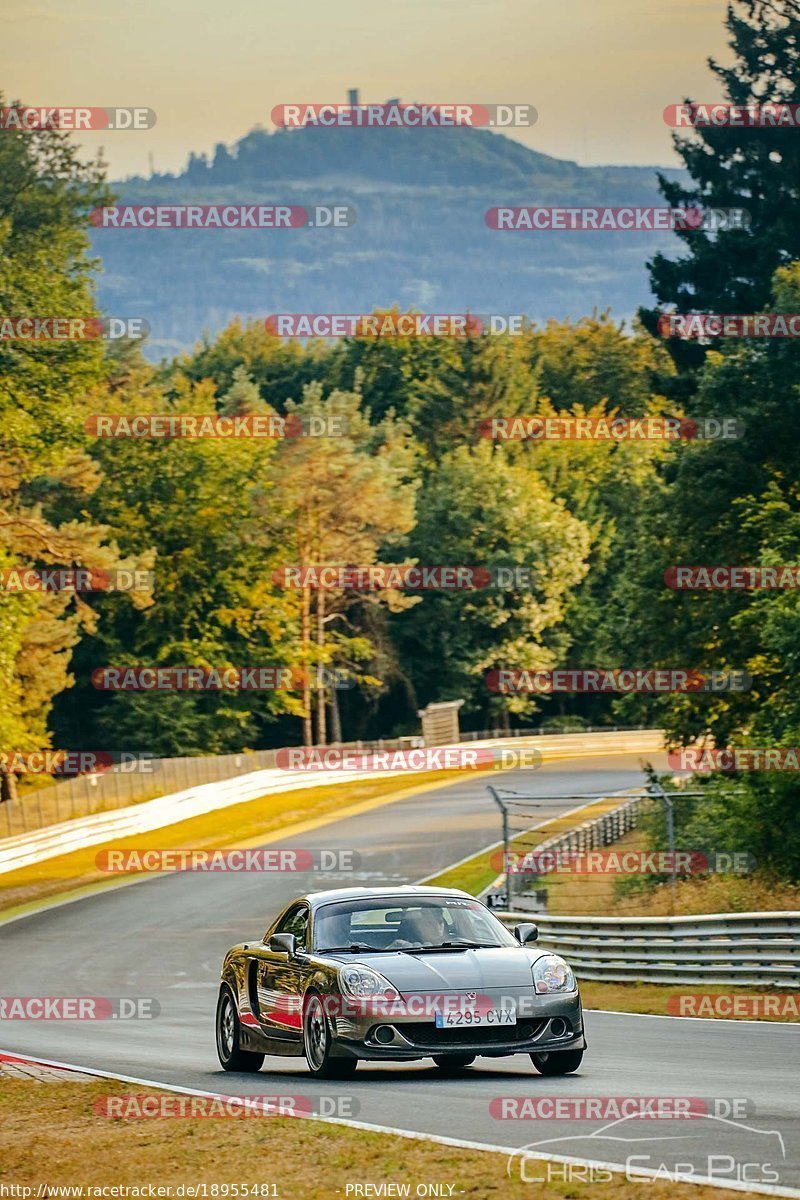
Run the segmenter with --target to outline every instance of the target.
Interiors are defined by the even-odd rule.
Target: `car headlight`
[[[339,980],[343,993],[351,997],[359,999],[367,999],[379,997],[387,999],[396,999],[400,995],[390,982],[371,968],[359,965],[340,967],[339,974]]]
[[[575,979],[572,971],[568,964],[560,957],[556,955],[548,954],[537,959],[532,967],[532,974],[536,993],[552,993],[573,991],[576,987]]]

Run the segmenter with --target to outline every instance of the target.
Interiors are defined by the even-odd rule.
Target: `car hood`
[[[399,992],[434,992],[453,990],[474,990],[518,986],[530,989],[532,985],[531,965],[543,952],[532,952],[522,948],[506,947],[473,950],[432,952],[410,954],[399,951],[390,951],[360,956],[336,956],[337,960],[369,967],[383,975]]]

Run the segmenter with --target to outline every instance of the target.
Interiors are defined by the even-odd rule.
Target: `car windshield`
[[[318,951],[408,950],[413,952],[429,948],[459,949],[482,947],[518,946],[516,940],[482,904],[469,898],[443,896],[434,898],[405,897],[394,899],[390,897],[334,902],[319,909],[314,917],[314,948]]]

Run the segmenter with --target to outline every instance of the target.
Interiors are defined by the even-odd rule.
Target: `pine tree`
[[[800,138],[796,127],[763,128],[742,126],[699,128],[688,136],[676,134],[673,141],[692,178],[688,185],[659,176],[661,193],[671,206],[744,209],[751,215],[749,228],[727,228],[714,233],[697,230],[679,231],[683,253],[677,260],[660,253],[649,263],[652,288],[660,308],[640,313],[647,328],[655,334],[660,313],[667,305],[679,312],[753,313],[769,303],[772,278],[776,269],[800,257],[800,227],[795,216],[800,187]],[[726,22],[735,62],[727,67],[709,58],[709,66],[722,84],[727,101],[736,105],[775,103],[800,106],[800,0],[737,0],[728,7]],[[677,365],[684,371],[701,365],[706,351],[696,343],[671,339],[670,348]]]
[[[221,398],[219,406],[220,413],[226,416],[242,416],[251,414],[264,407],[262,403],[258,386],[253,381],[244,365],[239,365],[234,369],[233,380],[229,389]]]

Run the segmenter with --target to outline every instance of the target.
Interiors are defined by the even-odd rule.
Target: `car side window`
[[[286,914],[274,932],[279,933],[290,933],[295,935],[298,947],[307,948],[308,909],[304,906],[295,906]]]

